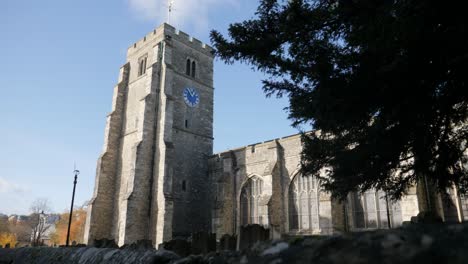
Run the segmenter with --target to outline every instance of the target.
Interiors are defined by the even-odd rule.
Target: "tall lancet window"
[[[265,202],[262,198],[263,190],[263,180],[257,176],[253,176],[245,183],[242,189],[241,194],[240,200],[241,212],[241,225],[244,226],[251,224],[257,224],[267,226],[268,224],[268,213],[267,206]]]
[[[381,191],[377,191],[372,189],[372,190],[367,191],[361,195],[354,193],[349,194],[348,199],[348,216],[350,221],[348,221],[351,229],[363,229],[392,228],[400,226],[402,223],[402,215],[400,202],[393,202],[386,198],[385,192]]]
[[[192,61],[191,74],[192,77],[195,78],[196,70],[196,65],[195,61]]]
[[[139,59],[138,76],[140,76],[146,73],[147,56],[145,55],[146,56],[142,57]]]
[[[289,188],[289,204],[288,208],[289,214],[289,227],[290,231],[294,232],[311,233],[319,230],[319,201],[318,197],[319,193],[319,185],[316,177],[308,176],[296,175],[292,181]]]
[[[191,63],[190,59],[187,59],[186,64],[186,75],[189,75],[190,77],[191,71]]]

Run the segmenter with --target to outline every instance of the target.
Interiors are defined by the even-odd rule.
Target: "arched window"
[[[361,195],[354,193],[349,194],[348,198],[349,224],[352,229],[361,229],[392,228],[400,226],[402,223],[402,215],[400,202],[393,202],[387,199],[385,192],[381,191],[377,191],[372,189]]]
[[[464,195],[460,195],[460,199],[462,214],[462,221],[468,221],[468,196]]]
[[[319,193],[318,188],[319,188],[317,180],[315,177],[309,176],[296,175],[289,186],[289,229],[292,231],[296,231],[312,233],[315,230],[319,230],[319,208],[318,197]]]
[[[192,64],[191,75],[194,79],[195,78],[196,70],[196,65],[195,61],[192,61]]]
[[[241,225],[243,226],[251,224],[257,224],[267,226],[268,224],[268,215],[267,206],[264,202],[262,198],[263,188],[263,180],[256,176],[253,176],[245,183],[241,191],[240,203],[241,209]]]
[[[191,63],[190,59],[187,59],[186,64],[186,75],[189,75],[190,77],[191,71]]]
[[[142,74],[142,61],[139,61],[138,74],[138,76],[141,76]]]
[[[146,71],[147,57],[142,57],[141,59],[140,57],[138,71],[138,76],[140,76],[144,74],[145,74]]]

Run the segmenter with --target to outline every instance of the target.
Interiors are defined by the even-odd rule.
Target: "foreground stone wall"
[[[165,263],[181,258],[174,253],[166,251],[146,250],[121,249],[99,248],[85,247],[83,248],[23,248],[7,250],[8,249],[0,249],[0,263],[3,264],[54,264],[87,264],[100,263],[104,264],[145,263]]]
[[[0,263],[17,264],[40,264],[44,263],[73,264],[103,263],[108,264],[133,263],[257,263],[306,263],[329,264],[388,263],[410,264],[444,263],[459,264],[466,263],[468,259],[468,252],[465,248],[468,244],[468,228],[467,224],[447,225],[418,225],[414,224],[403,228],[355,233],[344,236],[328,236],[301,238],[288,241],[281,240],[258,243],[243,251],[221,251],[182,258],[169,251],[141,248],[129,246],[123,249],[83,248],[36,248],[0,249]]]

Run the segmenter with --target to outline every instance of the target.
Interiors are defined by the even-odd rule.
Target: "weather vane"
[[[173,8],[174,0],[168,0],[168,11],[167,24],[171,23],[170,22],[171,15]]]

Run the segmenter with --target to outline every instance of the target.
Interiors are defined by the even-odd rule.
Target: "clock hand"
[[[193,97],[192,92],[191,94],[190,90],[186,90],[188,91],[188,99],[191,101]]]

